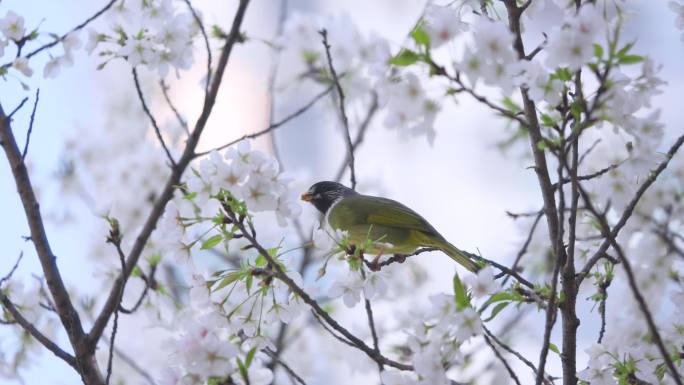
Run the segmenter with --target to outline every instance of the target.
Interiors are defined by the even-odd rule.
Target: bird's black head
[[[355,191],[339,183],[330,181],[323,181],[313,184],[306,192],[301,195],[301,199],[311,203],[321,212],[325,214],[330,207],[338,200],[342,198],[356,193]]]

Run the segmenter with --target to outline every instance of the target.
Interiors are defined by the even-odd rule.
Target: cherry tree
[[[32,277],[19,276],[24,252],[3,248],[3,261],[20,255],[0,277],[1,331],[7,344],[0,344],[0,377],[19,380],[33,362],[66,362],[85,384],[288,384],[349,383],[338,362],[347,362],[365,382],[388,385],[431,384],[683,384],[684,376],[684,157],[678,153],[684,141],[680,127],[665,127],[656,97],[669,87],[659,74],[666,63],[658,63],[625,32],[641,17],[635,0],[485,0],[427,1],[399,43],[369,30],[348,15],[292,12],[286,1],[272,3],[280,13],[273,37],[258,36],[244,23],[254,5],[250,0],[234,1],[232,22],[213,25],[207,11],[187,0],[111,0],[68,31],[47,31],[0,3],[0,73],[5,87],[15,89],[21,102],[11,107],[0,99],[0,141],[10,172],[2,183],[15,185],[28,226],[21,230],[41,267]],[[475,249],[467,252],[483,269],[474,274],[454,267],[447,291],[423,295],[432,278],[424,266],[439,255],[433,248],[419,249],[409,256],[382,255],[378,261],[297,201],[302,189],[312,183],[305,167],[289,165],[275,133],[303,142],[305,133],[287,134],[313,110],[320,110],[345,155],[336,173],[325,176],[363,192],[382,189],[360,180],[365,165],[356,159],[369,132],[417,145],[440,143],[437,119],[471,100],[500,123],[496,141],[509,161],[535,175],[534,188],[540,198],[534,211],[508,211],[522,238],[503,255],[488,255]],[[67,280],[60,270],[68,259],[51,247],[50,221],[31,167],[31,137],[51,124],[35,116],[41,105],[39,86],[73,67],[90,65],[77,59],[81,50],[96,59],[103,74],[122,65],[131,85],[124,107],[112,112],[105,127],[92,126],[63,137],[64,161],[51,183],[59,189],[61,213],[69,217],[74,201],[86,205],[91,224],[80,231],[100,287],[94,290]],[[265,47],[261,59],[269,62],[267,123],[260,129],[202,149],[207,125],[222,107],[217,98],[231,74],[233,53],[251,45]],[[173,90],[193,71],[201,72],[199,100],[186,100]],[[684,30],[684,2],[678,0],[648,5],[669,8],[671,34]],[[533,338],[522,334],[526,322],[539,326]],[[288,111],[278,103],[290,98],[303,102]],[[579,326],[590,325],[591,340],[580,337]],[[21,110],[30,111],[27,123],[16,119]],[[449,202],[439,202],[440,210],[450,211]],[[255,141],[269,138],[267,149]],[[433,189],[444,182],[435,177]]]

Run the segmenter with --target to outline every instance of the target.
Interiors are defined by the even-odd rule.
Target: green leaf
[[[307,64],[312,64],[316,62],[320,57],[320,53],[313,51],[306,50],[302,52],[302,57]]]
[[[237,362],[239,370],[239,372],[244,381],[244,383],[249,384],[249,381],[247,369],[243,363],[240,358],[237,358]]]
[[[504,106],[509,110],[514,113],[521,111],[521,107],[516,104],[511,98],[507,97],[502,100]]]
[[[256,259],[255,262],[256,266],[261,267],[263,267],[267,265],[267,261],[264,256],[260,254]]]
[[[131,274],[134,277],[140,277],[141,275],[141,269],[137,266],[135,266]]]
[[[569,81],[572,79],[572,75],[570,71],[566,68],[559,68],[555,73],[556,76],[559,80],[564,81]]]
[[[643,61],[645,57],[638,55],[627,55],[620,57],[618,61],[621,64],[635,64]]]
[[[253,275],[251,274],[247,274],[245,283],[246,285],[247,293],[251,293],[251,289],[253,282]]]
[[[245,364],[246,368],[249,368],[254,357],[256,352],[256,347],[255,347],[251,349],[250,350],[247,354],[245,360]]]
[[[602,46],[598,44],[595,43],[593,46],[594,48],[594,53],[595,57],[600,58],[598,59],[602,58],[604,51]]]
[[[633,47],[635,43],[633,42],[627,44],[617,52],[616,56],[619,58],[620,58],[626,55],[629,51]]]
[[[211,290],[215,291],[218,291],[230,284],[236,281],[242,277],[242,272],[236,271],[237,272],[232,272],[227,275],[226,277],[222,279],[216,287]]]
[[[400,66],[408,66],[414,64],[420,60],[420,55],[413,51],[408,49],[404,49],[389,60],[389,64]]]
[[[539,140],[541,141],[537,142],[536,146],[539,150],[544,151],[547,147],[546,142],[542,141],[544,140]]]
[[[555,344],[551,343],[549,345],[549,349],[557,354],[561,355],[560,354],[560,351],[558,347]]]
[[[417,26],[410,34],[410,35],[416,43],[416,44],[425,46],[429,47],[431,44],[430,37],[428,33],[421,27],[423,26]]]
[[[454,293],[457,309],[464,309],[470,305],[470,300],[467,291],[465,287],[462,283],[457,273],[455,273],[453,280]]]
[[[156,254],[154,254],[148,257],[147,258],[148,263],[152,266],[158,265],[161,259],[161,255],[158,253]]]
[[[483,320],[483,322],[487,322],[491,320],[497,316],[499,312],[500,312],[507,306],[512,302],[499,302],[492,310],[490,316],[486,319]]]
[[[542,113],[541,116],[542,123],[544,126],[553,127],[556,123],[556,121],[547,114]]]
[[[223,235],[222,234],[218,234],[211,237],[202,243],[201,248],[201,250],[210,249],[214,247],[220,243],[223,239]]]

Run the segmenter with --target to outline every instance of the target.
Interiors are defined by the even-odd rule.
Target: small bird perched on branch
[[[347,231],[351,244],[364,245],[369,239],[371,243],[370,250],[366,249],[363,251],[380,256],[385,253],[394,254],[410,254],[422,247],[434,247],[439,249],[471,272],[476,272],[481,268],[468,255],[451,244],[426,220],[417,213],[401,203],[390,199],[360,194],[353,190],[337,182],[322,181],[312,185],[307,191],[301,195],[301,199],[314,205],[325,217],[325,222],[334,230]]]

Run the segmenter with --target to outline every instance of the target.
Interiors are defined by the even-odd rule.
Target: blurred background
[[[510,263],[524,239],[529,221],[521,225],[505,213],[538,211],[540,196],[525,148],[503,151],[499,145],[507,135],[506,123],[466,96],[460,96],[457,104],[446,100],[436,122],[437,139],[432,147],[423,137],[404,139],[382,126],[382,113],[375,118],[356,156],[358,191],[392,197],[421,213],[452,243],[503,263]],[[128,63],[114,61],[98,72],[99,58],[78,50],[73,68],[64,68],[57,79],[42,79],[42,67],[49,57],[43,53],[30,62],[36,73],[26,82],[31,90],[25,92],[17,80],[9,76],[0,88],[0,104],[9,112],[26,96],[32,97],[24,108],[14,116],[13,128],[21,147],[28,125],[35,88],[40,88],[40,100],[28,155],[30,170],[46,220],[47,232],[65,281],[81,293],[102,290],[102,259],[92,255],[93,243],[104,242],[104,238],[93,238],[92,227],[101,221],[93,207],[67,198],[59,175],[63,175],[74,140],[95,140],[100,135],[113,135],[132,126],[147,130],[147,123],[136,97]],[[271,101],[276,121],[298,108],[319,91],[315,86],[296,88],[296,59],[283,53],[273,101],[269,100],[268,81],[272,57],[270,47],[258,40],[274,37],[280,10],[277,0],[254,0],[250,6],[243,29],[253,40],[236,48],[199,150],[206,150],[268,126]],[[276,131],[275,138],[263,137],[256,140],[253,146],[269,153],[274,139],[286,171],[291,175],[294,191],[303,191],[315,181],[334,178],[344,159],[346,150],[340,126],[326,101]],[[665,144],[681,133],[684,48],[666,2],[634,2],[636,11],[627,33],[636,39],[635,52],[645,53],[664,66],[660,76],[669,82],[664,93],[654,98],[667,128]],[[413,0],[340,1],[288,0],[287,13],[304,12],[327,16],[347,13],[363,33],[375,31],[389,40],[395,52],[421,13],[426,2]],[[27,280],[42,273],[32,245],[21,238],[30,232],[5,157],[0,162],[0,246],[0,277],[11,268],[20,252],[25,254],[16,276]],[[92,14],[104,1],[39,1],[7,0],[0,2],[0,17],[10,9],[25,17],[28,30],[40,24],[41,31],[65,32]],[[170,96],[191,124],[198,115],[203,95],[203,50],[199,48],[192,70],[170,75]],[[45,351],[23,374],[25,383],[70,384],[80,382],[73,370]],[[423,255],[418,263],[426,270],[428,279],[421,291],[424,295],[450,291],[454,267],[452,261],[439,254]],[[532,311],[524,318],[515,338],[522,353],[536,363],[538,344],[524,345],[524,340],[540,341],[543,316]],[[193,1],[202,12],[206,25],[218,24],[228,30],[235,8],[235,1]],[[156,74],[140,71],[154,113],[163,121],[174,120],[156,89]],[[599,318],[594,312],[580,327],[581,347],[594,340]],[[341,315],[345,322],[363,324],[364,310],[359,306]],[[302,223],[308,232],[315,226],[317,216],[312,207],[303,207]],[[378,304],[379,318],[400,310],[402,302]],[[121,349],[138,350],[134,333],[120,338]],[[120,199],[135,199],[136,185],[122,185]],[[560,375],[560,364],[553,353],[547,371]],[[531,374],[515,361],[511,361],[527,384]],[[0,338],[0,351],[13,349],[10,338]],[[125,147],[94,156],[114,156]],[[0,326],[0,336],[6,335],[12,326]],[[106,200],[116,200],[117,192]],[[104,164],[115,159],[100,159]]]

